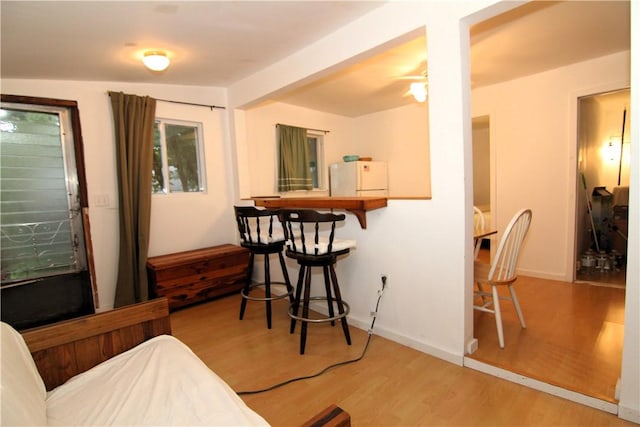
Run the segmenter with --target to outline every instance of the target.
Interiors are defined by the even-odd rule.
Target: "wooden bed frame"
[[[167,300],[163,298],[115,309],[111,311],[86,316],[41,327],[26,330],[21,332],[26,343],[29,348],[47,389],[50,390],[62,384],[72,377],[89,369],[108,359],[158,335],[171,334],[171,327]]]
[[[158,335],[171,334],[171,328],[167,298],[160,298],[149,301],[49,325],[20,331],[31,353],[48,391],[64,383],[70,378],[87,370],[110,358]],[[339,407],[331,405],[302,425],[317,427],[350,427],[350,415]]]

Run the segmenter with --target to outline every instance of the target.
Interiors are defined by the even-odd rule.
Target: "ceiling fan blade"
[[[401,76],[395,78],[398,80],[423,80],[427,78],[423,75],[409,75],[407,76]]]

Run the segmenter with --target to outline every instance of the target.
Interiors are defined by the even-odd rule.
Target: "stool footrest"
[[[243,299],[254,301],[272,301],[282,299],[289,297],[293,294],[293,290],[287,292],[283,294],[279,294],[268,298],[266,297],[257,297],[251,296],[246,294],[244,289],[240,291]],[[287,284],[284,282],[271,282],[269,286],[275,286],[287,288]],[[260,287],[264,287],[267,285],[264,283],[259,283],[250,286],[250,290]]]
[[[316,323],[332,322],[336,320],[341,319],[347,316],[350,311],[350,307],[348,303],[342,300],[342,304],[344,307],[344,312],[336,314],[332,317],[327,316],[317,319],[305,317],[297,316],[293,314],[293,310],[296,303],[291,303],[289,306],[288,314],[290,318],[303,322]],[[322,296],[317,296],[315,297],[310,297],[310,300],[314,300],[329,301],[329,298]],[[331,299],[332,303],[336,301],[335,299]]]

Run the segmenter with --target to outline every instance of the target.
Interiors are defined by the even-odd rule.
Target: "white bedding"
[[[225,426],[268,425],[264,419],[249,408],[231,388],[205,365],[189,348],[174,337],[163,335],[152,339],[77,376],[47,394],[47,416],[49,425],[79,426],[100,425],[128,425],[190,425]]]

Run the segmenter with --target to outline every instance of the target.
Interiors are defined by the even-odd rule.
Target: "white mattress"
[[[264,419],[249,408],[231,388],[205,365],[189,348],[174,337],[163,335],[150,340],[95,367],[75,377],[47,394],[47,417],[50,425],[80,426],[113,425],[131,426],[138,425],[190,425],[225,426],[268,425]]]

